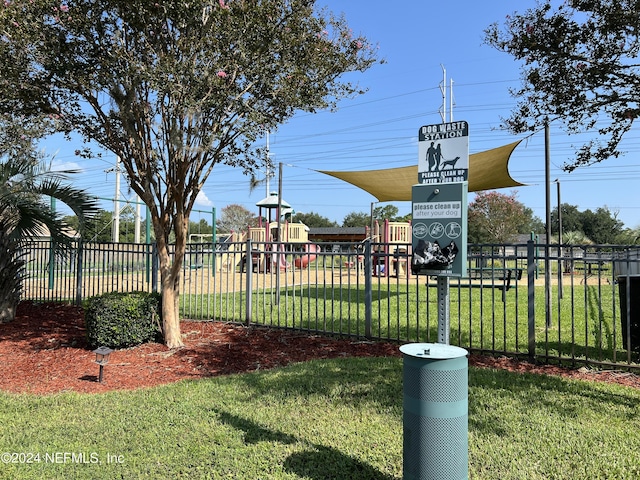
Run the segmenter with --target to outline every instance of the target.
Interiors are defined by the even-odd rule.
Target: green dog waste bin
[[[461,348],[444,344],[414,343],[400,346],[403,357],[403,480],[459,480],[468,478],[468,366],[467,351]]]

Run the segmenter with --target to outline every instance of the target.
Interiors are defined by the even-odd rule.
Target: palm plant
[[[9,155],[7,159],[0,164],[0,323],[13,320],[22,289],[25,259],[22,253],[22,248],[25,243],[48,232],[55,254],[63,252],[71,245],[73,240],[69,235],[70,226],[45,201],[46,197],[54,198],[67,205],[78,217],[81,232],[86,219],[97,211],[96,201],[90,198],[88,194],[65,183],[69,174],[77,172],[71,170],[61,171],[54,171],[38,157]]]
[[[562,236],[562,240],[564,245],[582,245],[593,244],[593,241],[588,238],[583,232],[579,231],[567,231],[569,232],[564,232]],[[556,243],[558,239],[556,235],[555,239]]]

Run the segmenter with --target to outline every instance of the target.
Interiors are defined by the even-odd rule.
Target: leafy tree
[[[413,217],[411,212],[402,216],[396,217],[395,221],[402,222],[411,222]]]
[[[95,203],[85,192],[72,188],[64,183],[71,171],[52,171],[45,163],[34,161],[33,154],[23,155],[24,149],[2,152],[6,156],[0,165],[0,323],[11,321],[15,318],[16,307],[21,295],[25,261],[22,248],[30,239],[42,235],[46,230],[54,248],[54,254],[59,254],[73,242],[69,235],[70,227],[58,214],[50,208],[49,198],[53,198],[64,203],[72,209],[80,220],[81,229],[83,220],[96,209]]]
[[[548,121],[560,121],[568,133],[592,132],[595,126],[600,137],[589,141],[580,148],[575,159],[564,168],[570,171],[581,165],[589,165],[620,154],[619,143],[640,115],[640,72],[638,68],[640,37],[637,2],[632,0],[563,0],[557,8],[552,7],[554,0],[542,0],[532,9],[508,16],[503,27],[493,23],[485,32],[485,42],[523,62],[521,87],[511,92],[519,102],[504,126],[513,132],[519,133],[535,130]]]
[[[83,235],[85,241],[102,243],[113,242],[113,212],[102,209],[99,209],[90,219],[86,220]],[[121,210],[120,217],[120,223],[119,242],[128,243],[133,243],[135,240],[135,224],[134,207],[127,205]],[[76,216],[66,216],[62,219],[77,231],[79,222]],[[141,236],[144,237],[144,232],[141,232]]]
[[[617,215],[609,210],[606,206],[598,208],[595,212],[590,210],[580,211],[576,205],[561,204],[563,236],[563,243],[568,244],[573,243],[566,237],[569,232],[578,232],[592,243],[604,244],[621,243],[629,243],[623,239],[633,240],[632,233],[628,236],[622,235],[625,231],[623,222],[617,219]],[[552,232],[557,239],[558,231],[558,210],[557,207],[551,212]]]
[[[539,217],[535,216],[533,210],[528,207],[523,205],[523,215],[521,219],[521,222],[518,227],[519,231],[518,233],[526,233],[535,232],[537,233],[545,231],[545,224]]]
[[[566,232],[579,231],[584,233],[581,214],[577,206],[564,203],[560,205],[560,209],[562,217],[562,221],[563,237]],[[557,235],[559,222],[558,213],[558,207],[555,207],[551,212],[551,234]],[[564,244],[564,237],[563,242]]]
[[[532,211],[517,200],[515,192],[507,195],[492,191],[486,192],[477,192],[473,201],[469,204],[468,215],[468,242],[473,243],[508,243],[514,240],[517,234],[530,231],[533,222]]]
[[[344,217],[342,227],[365,227],[371,225],[371,216],[365,212],[351,212]]]
[[[386,219],[390,221],[396,221],[398,216],[399,210],[396,206],[392,205],[386,205],[382,207],[375,207],[373,210],[373,214],[374,218],[380,221]]]
[[[213,228],[205,219],[201,219],[197,222],[193,221],[189,221],[189,230],[190,234],[213,234]]]
[[[84,235],[86,241],[97,242],[112,242],[112,212],[101,209],[99,209],[92,218],[86,221]],[[79,220],[75,215],[64,216],[63,220],[75,230],[79,229]]]
[[[628,228],[624,229],[621,233],[616,236],[614,243],[624,245],[636,245],[640,244],[640,227],[634,229]]]
[[[623,230],[623,223],[612,214],[607,207],[600,207],[594,212],[590,210],[584,211],[581,215],[583,231],[585,235],[595,243],[600,244],[610,244],[615,243],[616,238]]]
[[[241,205],[237,204],[232,204],[223,208],[219,217],[216,221],[217,228],[220,232],[224,233],[239,232],[246,231],[248,227],[255,226],[257,225],[257,216]]]
[[[35,145],[35,141],[53,132],[55,122],[45,116],[35,116],[31,117],[7,112],[0,115],[0,158],[14,160],[29,161],[34,165],[42,163],[44,159],[42,152],[38,151]]]
[[[381,207],[375,207],[373,210],[373,216],[375,220],[382,221],[386,220],[393,221],[409,221],[412,215],[407,215],[403,217],[398,217],[399,211],[395,205],[386,205]],[[343,219],[343,227],[354,227],[371,226],[371,214],[366,212],[351,212]]]
[[[181,269],[186,246],[189,216],[198,194],[216,164],[234,165],[249,173],[262,166],[266,159],[255,145],[259,135],[287,121],[297,112],[336,107],[338,100],[361,91],[342,74],[367,69],[376,61],[374,48],[362,37],[353,37],[344,19],[323,11],[314,11],[314,0],[178,0],[155,2],[144,0],[78,0],[60,5],[49,0],[15,0],[5,3],[0,12],[0,84],[3,90],[0,112],[14,112],[27,116],[44,113],[56,117],[58,131],[75,132],[120,157],[131,188],[148,207],[158,248],[162,298],[163,333],[165,344],[171,348],[183,345],[178,314]],[[175,255],[171,255],[168,243],[175,234]]]
[[[111,242],[113,239],[113,212],[104,210],[101,209],[98,213],[92,220],[93,221],[87,223],[87,239],[94,242]]]
[[[297,222],[301,222],[311,228],[332,227],[338,227],[337,223],[317,213],[310,212],[308,213],[297,213],[292,216],[292,221]]]

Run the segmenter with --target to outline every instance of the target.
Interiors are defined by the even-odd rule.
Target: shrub
[[[89,348],[95,348],[103,345],[112,348],[122,348],[129,347],[152,341],[159,341],[161,337],[161,296],[157,293],[136,292],[130,293],[113,292],[94,297],[88,300],[85,310],[85,319]]]

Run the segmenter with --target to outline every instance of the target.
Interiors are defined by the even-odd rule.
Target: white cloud
[[[83,169],[79,164],[75,162],[63,162],[59,160],[54,159],[51,163],[51,171],[55,172],[68,171],[74,171],[79,173],[83,173]]]
[[[207,197],[205,193],[201,190],[198,194],[196,198],[195,204],[201,206],[209,207],[213,207],[213,202]]]

